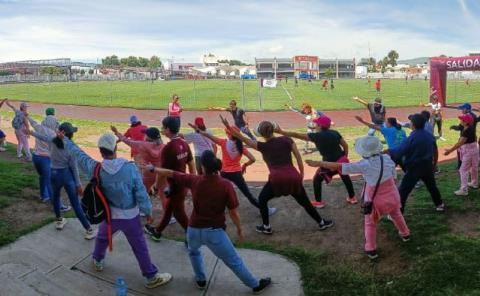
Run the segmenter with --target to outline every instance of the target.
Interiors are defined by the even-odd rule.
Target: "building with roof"
[[[318,78],[319,74],[319,65],[318,60],[319,62],[318,56],[314,56],[303,55],[299,56],[294,56],[293,60],[294,60],[294,76],[303,79],[310,78],[314,79]]]
[[[319,58],[319,78],[337,78],[335,79],[344,78],[355,78],[355,59],[323,59]],[[330,72],[334,75],[332,77],[328,77],[328,72]]]
[[[265,78],[269,79],[273,78],[294,77],[294,63],[292,58],[279,58],[273,57],[275,58],[255,58],[255,66],[258,79],[259,78]]]

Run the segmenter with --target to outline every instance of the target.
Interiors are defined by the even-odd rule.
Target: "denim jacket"
[[[144,186],[139,172],[136,166],[132,163],[125,160],[123,164],[114,174],[110,174],[103,167],[100,172],[100,177],[102,190],[109,202],[111,207],[113,219],[122,217],[115,217],[116,212],[133,210],[139,208],[141,212],[147,215],[151,215],[152,211],[152,205],[147,192]],[[93,176],[94,170],[97,162],[83,151],[74,143],[66,138],[66,147],[76,158],[79,166],[89,179]]]

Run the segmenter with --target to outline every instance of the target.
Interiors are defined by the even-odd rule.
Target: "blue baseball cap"
[[[458,108],[462,110],[466,109],[467,110],[471,110],[472,108],[471,104],[469,103],[464,103],[464,104],[459,106]]]
[[[133,115],[131,116],[130,117],[130,123],[132,124],[134,124],[140,121],[138,119],[137,116]]]

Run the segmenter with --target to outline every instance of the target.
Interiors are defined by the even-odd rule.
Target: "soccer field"
[[[173,93],[177,93],[181,98],[181,103],[185,109],[205,109],[211,106],[227,106],[230,99],[236,99],[241,106],[249,110],[283,110],[286,103],[297,106],[304,102],[308,102],[314,105],[318,110],[332,110],[362,108],[359,104],[351,100],[352,96],[358,96],[372,99],[377,95],[374,86],[374,80],[369,84],[364,80],[335,80],[335,89],[325,91],[321,89],[320,81],[315,81],[311,84],[306,81],[300,81],[298,87],[294,86],[293,80],[279,82],[277,88],[259,88],[258,81],[222,80],[179,80],[175,81],[104,81],[86,82],[24,83],[0,85],[0,98],[6,97],[16,100],[22,100],[36,102],[82,105],[128,107],[143,109],[165,109]],[[428,100],[429,88],[429,82],[422,80],[382,80],[382,89],[381,96],[388,107],[415,106]],[[472,102],[480,102],[480,82],[474,81],[468,86],[462,81],[448,81],[447,98],[447,103]]]

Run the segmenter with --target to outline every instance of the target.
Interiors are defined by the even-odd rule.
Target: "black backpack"
[[[110,251],[112,249],[111,240],[112,235],[111,226],[111,216],[110,209],[108,201],[103,193],[101,189],[101,182],[99,173],[101,169],[101,163],[98,162],[95,167],[93,176],[90,181],[85,188],[81,201],[81,205],[87,219],[91,224],[98,224],[106,220],[107,228],[107,233],[109,244]]]

